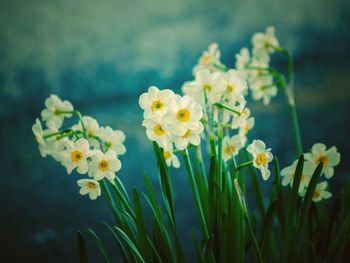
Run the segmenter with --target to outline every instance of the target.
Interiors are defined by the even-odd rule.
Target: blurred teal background
[[[0,0],[0,125],[1,150],[0,231],[0,262],[77,262],[74,245],[76,230],[84,230],[88,227],[95,229],[105,241],[109,242],[108,251],[112,257],[119,258],[113,242],[99,222],[113,220],[103,197],[94,202],[78,194],[77,174],[67,175],[65,169],[52,159],[41,158],[30,128],[44,106],[44,99],[52,93],[69,100],[84,114],[93,116],[103,125],[110,125],[126,133],[127,154],[121,158],[123,168],[119,175],[129,191],[134,187],[143,188],[142,177],[143,171],[148,171],[157,186],[157,173],[155,160],[151,153],[151,146],[141,125],[142,113],[138,106],[138,96],[151,85],[172,89],[179,92],[183,82],[192,78],[191,69],[204,49],[212,42],[218,42],[222,51],[222,61],[229,66],[234,66],[234,55],[241,47],[250,45],[250,37],[254,32],[264,30],[266,26],[274,25],[281,44],[291,49],[295,56],[296,78],[296,96],[305,151],[314,143],[323,141],[327,146],[336,145],[342,155],[342,162],[336,169],[336,175],[331,181],[331,190],[335,195],[339,194],[339,187],[350,174],[349,154],[350,72],[350,30],[349,1],[314,0],[310,1],[300,0],[259,0],[233,1],[183,0],[173,1],[151,0],[100,0],[71,1],[67,0]],[[256,118],[256,127],[250,137],[263,139],[279,157],[282,167],[290,163],[294,157],[292,134],[287,107],[284,103],[284,95],[281,91],[268,108],[253,101],[250,106]],[[192,197],[185,173],[181,171],[173,171],[175,195],[179,223],[184,242],[192,243],[190,231],[196,220]],[[92,262],[100,262],[101,258],[93,244],[89,242]],[[185,249],[189,256],[193,254],[191,244]],[[274,62],[283,66],[284,61],[278,57]]]

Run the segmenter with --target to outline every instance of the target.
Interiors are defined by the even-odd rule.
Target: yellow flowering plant
[[[350,246],[350,211],[349,207],[350,187],[346,184],[340,198],[331,200],[332,194],[328,189],[328,181],[334,174],[334,167],[340,163],[340,155],[335,146],[328,149],[323,143],[316,143],[309,152],[304,153],[298,121],[294,93],[294,73],[292,55],[290,51],[280,46],[273,27],[268,27],[265,32],[257,33],[252,37],[252,52],[244,47],[236,56],[236,64],[234,69],[227,68],[220,60],[220,50],[215,42],[202,54],[193,70],[194,79],[185,83],[182,88],[183,97],[168,89],[161,90],[153,86],[140,96],[139,103],[143,111],[145,133],[153,145],[159,171],[161,199],[160,201],[148,175],[144,175],[145,193],[133,188],[132,199],[117,175],[122,166],[118,156],[126,152],[124,145],[125,136],[123,132],[107,127],[101,127],[96,120],[89,116],[82,116],[69,101],[63,101],[55,95],[47,99],[42,113],[42,123],[38,118],[33,126],[33,131],[43,157],[49,155],[66,167],[68,174],[75,170],[83,177],[77,181],[81,193],[93,200],[104,194],[114,217],[115,221],[109,224],[103,223],[115,240],[118,252],[124,262],[187,262],[189,257],[184,252],[184,243],[178,230],[177,208],[174,199],[171,172],[173,168],[181,170],[180,155],[183,161],[198,218],[198,225],[193,225],[194,254],[197,262],[344,262],[346,249]],[[255,139],[250,142],[248,136],[255,123],[245,97],[250,93],[254,100],[261,100],[267,106],[279,90],[284,90],[290,110],[295,141],[296,159],[280,171],[278,160],[262,140]],[[275,53],[285,54],[288,64],[287,75],[271,66],[271,56]],[[88,262],[88,253],[84,236],[78,231],[78,249],[80,262]],[[88,229],[87,233],[93,238],[107,262],[111,262],[109,254],[101,240],[93,230]],[[268,203],[263,202],[261,187],[268,179],[273,181]],[[62,129],[65,119],[77,116],[78,124]],[[145,200],[151,212],[151,219],[146,217],[141,199]],[[246,202],[247,195],[252,196],[254,203]],[[245,190],[248,183],[250,191]]]

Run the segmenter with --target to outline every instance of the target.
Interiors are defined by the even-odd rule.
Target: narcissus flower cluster
[[[139,99],[139,103],[144,112],[144,120],[142,124],[146,129],[146,133],[149,139],[158,143],[159,146],[163,148],[164,156],[167,164],[179,168],[179,162],[176,156],[173,152],[173,146],[174,144],[177,150],[183,150],[190,144],[197,146],[200,144],[200,136],[204,129],[201,119],[203,115],[202,106],[191,97],[187,95],[183,96],[179,96],[169,89],[161,90],[154,86],[149,88],[148,92],[142,94]]]
[[[340,154],[335,146],[330,147],[332,148],[327,149],[326,145],[321,143],[317,143],[312,146],[311,152],[305,153],[305,160],[300,183],[299,190],[299,195],[303,197],[310,182],[312,176],[318,164],[322,162],[323,166],[321,175],[323,175],[326,179],[330,179],[334,174],[334,167],[340,163]],[[329,198],[333,195],[327,190],[328,184],[327,180],[317,184],[317,186],[313,197],[313,201],[316,202]],[[289,185],[292,186],[295,172],[297,164],[297,159],[293,164],[281,170],[281,176],[283,176],[282,183],[285,186]]]
[[[89,196],[92,201],[101,195],[100,181],[104,179],[113,180],[118,172],[121,168],[121,163],[118,157],[126,152],[124,144],[125,136],[123,132],[118,130],[113,130],[110,126],[101,127],[95,119],[89,116],[82,116],[78,111],[74,110],[73,105],[68,101],[63,101],[56,95],[51,95],[45,102],[46,107],[41,113],[42,123],[38,118],[32,128],[35,138],[38,143],[40,152],[43,157],[52,156],[55,160],[59,162],[67,169],[67,173],[70,174],[75,170],[79,174],[88,176],[88,178],[78,180],[77,183],[80,188],[80,194]],[[65,118],[70,118],[74,116],[78,117],[78,122],[70,127],[62,128]],[[46,125],[44,130],[42,122]]]

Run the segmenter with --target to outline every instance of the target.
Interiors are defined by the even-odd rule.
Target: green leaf
[[[132,254],[131,253],[130,248],[126,248],[124,245],[124,244],[117,234],[116,234],[114,230],[111,226],[104,222],[101,223],[105,226],[107,226],[106,227],[112,235],[118,246],[122,255],[124,262],[133,262],[132,258]]]
[[[110,261],[105,249],[105,248],[103,244],[95,233],[92,229],[88,228],[88,232],[91,236],[97,245],[99,249],[104,257],[107,263],[110,263]]]
[[[301,212],[299,221],[298,234],[297,236],[301,236],[300,235],[303,231],[307,218],[313,198],[318,181],[322,172],[323,167],[323,163],[320,163],[315,170],[313,174],[307,189],[301,208]]]
[[[273,221],[273,217],[277,208],[278,204],[278,200],[274,200],[270,205],[266,213],[263,221],[261,235],[260,244],[260,248],[262,256],[263,258],[265,255],[266,249],[266,245],[268,241],[269,236],[272,234],[271,231]]]
[[[138,249],[129,237],[123,231],[123,230],[117,227],[114,227],[117,231],[121,238],[127,243],[129,247],[137,256],[140,261],[140,262],[145,263],[144,259],[143,258]]]
[[[143,211],[142,210],[139,194],[137,190],[133,188],[134,204],[136,216],[135,221],[136,221],[138,237],[139,245],[141,253],[147,262],[151,262],[151,256],[150,252],[149,243],[147,239],[148,235],[145,224]]]
[[[87,250],[84,238],[82,235],[80,231],[77,232],[78,239],[78,243],[79,261],[81,263],[88,263],[88,257]]]

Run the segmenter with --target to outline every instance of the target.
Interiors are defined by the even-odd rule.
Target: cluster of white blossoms
[[[179,160],[173,152],[173,146],[174,144],[177,150],[184,150],[190,144],[197,146],[200,144],[200,136],[204,129],[201,119],[203,114],[202,107],[191,97],[187,95],[181,97],[169,89],[161,90],[154,86],[148,88],[148,92],[142,94],[139,99],[139,103],[144,112],[144,120],[142,124],[146,129],[146,133],[149,139],[156,142],[163,149],[164,155],[167,165],[171,165],[177,168],[180,166]]]
[[[251,54],[247,48],[242,48],[238,54],[236,54],[236,68],[245,78],[249,84],[250,89],[252,93],[252,98],[255,100],[262,100],[265,105],[269,104],[272,97],[277,96],[277,87],[274,82],[274,78],[269,66],[270,60],[270,55],[274,53],[280,46],[278,41],[275,35],[275,31],[274,27],[268,27],[265,33],[259,32],[254,34],[251,40],[253,48]]]
[[[69,101],[62,101],[57,95],[51,95],[45,102],[46,108],[41,112],[42,122],[37,118],[32,130],[38,143],[40,152],[42,157],[51,156],[57,161],[61,163],[67,169],[67,173],[71,174],[74,169],[81,175],[88,175],[88,177],[78,180],[77,183],[80,188],[80,194],[84,195],[88,195],[92,201],[102,194],[101,193],[100,181],[104,179],[113,180],[118,172],[121,168],[121,163],[118,157],[126,153],[126,149],[123,144],[125,137],[124,133],[118,130],[114,130],[108,126],[102,128],[95,119],[89,116],[81,116],[79,112],[75,110]],[[70,118],[74,116],[78,117],[78,123],[70,127],[62,128],[65,118]],[[42,121],[47,126],[43,129]]]
[[[312,146],[311,152],[305,153],[305,160],[300,183],[299,190],[299,195],[303,197],[306,193],[306,190],[310,182],[312,176],[318,164],[322,162],[323,164],[322,174],[326,179],[330,179],[334,174],[334,167],[340,163],[340,154],[335,146],[328,149],[323,143],[317,143]],[[327,192],[328,183],[327,181],[323,181],[316,186],[316,189],[313,197],[313,201],[316,202],[329,198],[333,195],[328,191]],[[288,185],[292,186],[297,163],[296,159],[293,164],[281,170],[281,176],[283,176],[282,185],[286,186]]]

